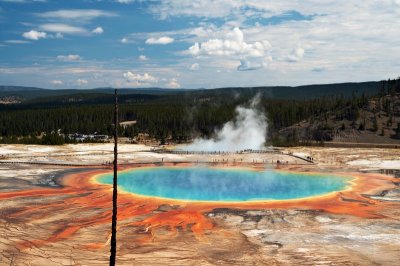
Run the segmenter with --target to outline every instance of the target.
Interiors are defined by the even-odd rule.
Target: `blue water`
[[[234,201],[277,200],[296,199],[325,194],[333,191],[337,191],[345,189],[351,179],[329,175],[320,175],[282,172],[267,170],[262,172],[247,170],[200,168],[146,168],[142,169],[136,169],[119,173],[118,178],[118,184],[121,189],[135,194],[182,200],[207,201]],[[97,182],[105,184],[112,184],[112,174],[106,174],[98,177]]]

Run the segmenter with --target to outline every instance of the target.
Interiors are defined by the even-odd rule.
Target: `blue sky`
[[[139,87],[190,88],[208,88],[232,86],[251,86],[294,85],[387,79],[400,76],[400,0],[334,0],[283,0],[279,1],[261,0],[104,0],[61,1],[43,0],[0,0],[0,84],[7,85],[37,86],[47,88]]]

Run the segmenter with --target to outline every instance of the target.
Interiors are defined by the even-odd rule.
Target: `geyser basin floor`
[[[352,178],[340,177],[331,175],[315,174],[294,173],[268,170],[264,171],[260,171],[237,169],[229,169],[207,168],[193,167],[195,168],[152,168],[134,169],[120,173],[118,180],[119,185],[122,190],[139,195],[181,200],[223,202],[238,202],[272,200],[285,200],[298,199],[322,195],[332,192],[344,190],[349,186]],[[112,184],[113,178],[111,174],[107,174],[98,177],[96,180],[100,183],[105,184]]]
[[[333,265],[398,265],[400,241],[400,201],[391,201],[376,199],[370,196],[381,195],[383,191],[389,195],[398,190],[398,179],[376,174],[363,174],[352,172],[339,173],[334,169],[307,168],[301,167],[284,168],[288,171],[334,171],[335,176],[354,176],[350,189],[318,196],[292,200],[285,200],[233,202],[207,202],[183,201],[141,196],[131,193],[118,193],[118,265],[276,265],[321,265],[329,262]],[[111,168],[68,173],[56,180],[62,187],[46,187],[38,184],[45,184],[55,169],[35,166],[8,165],[0,169],[1,190],[0,195],[0,261],[7,265],[51,265],[58,264],[107,265],[109,258],[109,249],[112,189],[108,185],[92,182],[98,177],[112,172]],[[179,164],[163,162],[166,167],[194,167],[187,163]],[[150,164],[134,165],[138,169],[146,169]],[[119,174],[133,169],[121,168]],[[33,183],[21,182],[27,179]],[[230,170],[236,166],[231,164]]]

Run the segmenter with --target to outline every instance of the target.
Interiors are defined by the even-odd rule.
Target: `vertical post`
[[[109,265],[112,266],[116,265],[115,264],[116,258],[116,237],[117,231],[116,233],[117,221],[117,180],[118,168],[117,170],[118,165],[117,160],[118,150],[117,145],[118,147],[118,106],[117,89],[115,89],[115,99],[114,122],[114,169],[113,182],[113,199],[112,222],[112,228],[110,256],[110,261]]]

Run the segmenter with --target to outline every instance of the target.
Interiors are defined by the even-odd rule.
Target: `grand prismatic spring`
[[[150,168],[129,170],[120,173],[119,178],[119,187],[124,191],[145,196],[152,196],[170,199],[182,200],[227,202],[238,202],[270,200],[282,200],[297,199],[326,194],[332,192],[343,190],[350,185],[349,182],[352,178],[348,178],[319,174],[308,174],[280,172],[268,170],[264,171],[255,171],[239,169],[222,169],[202,168],[199,167],[195,168]],[[98,177],[96,180],[100,183],[107,184],[112,184],[112,175],[109,174]]]

